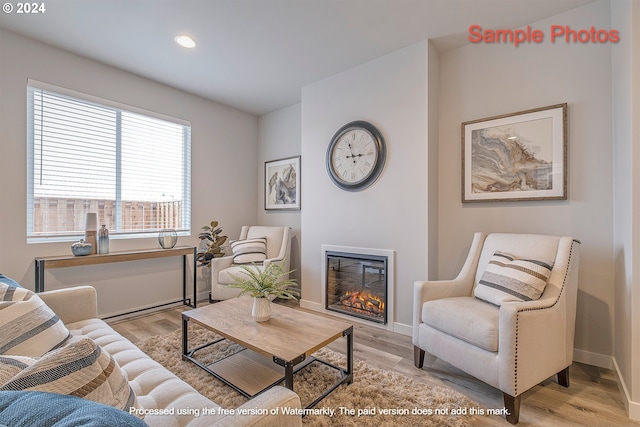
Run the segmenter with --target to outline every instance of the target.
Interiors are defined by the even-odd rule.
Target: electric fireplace
[[[388,282],[387,278],[388,260],[385,256],[330,251],[326,251],[325,308],[329,310],[353,316],[374,322],[383,324],[387,323]]]

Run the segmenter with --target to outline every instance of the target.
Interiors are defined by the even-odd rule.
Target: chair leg
[[[519,420],[519,414],[521,398],[521,395],[514,397],[506,393],[503,393],[505,407],[508,411],[508,415],[506,415],[506,419],[509,423],[513,424],[517,424]]]
[[[421,369],[424,365],[425,351],[417,346],[414,346],[414,364],[416,367]]]
[[[563,386],[568,388],[570,384],[569,367],[566,367],[566,368],[559,372],[557,374],[558,383]]]

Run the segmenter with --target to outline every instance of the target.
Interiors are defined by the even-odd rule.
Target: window
[[[86,213],[97,212],[99,225],[105,224],[113,236],[124,235],[139,237],[154,235],[161,229],[173,228],[183,235],[190,234],[190,123],[167,117],[38,82],[29,79],[27,91],[28,180],[27,185],[27,241],[34,242],[50,239],[70,240],[84,234]]]

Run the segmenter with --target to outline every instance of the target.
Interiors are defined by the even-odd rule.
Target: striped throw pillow
[[[105,351],[91,339],[87,337],[74,337],[64,347],[51,351],[39,358],[29,358],[17,356],[0,356],[0,369],[12,367],[13,371],[19,370],[14,376],[0,385],[0,391],[39,391],[69,395],[80,397],[124,410],[128,412],[130,407],[137,407],[136,396],[128,382],[126,376],[112,356]]]
[[[550,263],[538,260],[520,259],[497,250],[490,260],[487,267],[474,291],[475,297],[499,306],[506,302],[515,302],[536,300],[540,298],[545,288],[553,266]]]
[[[0,356],[0,386],[4,384],[27,367],[32,363],[34,359],[26,356]]]
[[[230,243],[233,255],[233,264],[249,264],[262,263],[266,258],[266,237],[261,237],[259,238],[253,238],[242,240],[235,240]]]
[[[62,345],[71,334],[59,318],[44,302],[38,295],[27,289],[10,286],[0,283],[0,354],[9,354],[36,357],[41,356],[47,352]]]

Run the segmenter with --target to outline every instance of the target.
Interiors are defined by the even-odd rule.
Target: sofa
[[[301,409],[300,399],[294,392],[283,387],[277,386],[255,397],[239,408],[246,409],[260,409],[252,415],[237,414],[227,415],[219,414],[217,409],[221,407],[213,401],[205,397],[152,359],[113,329],[105,322],[97,317],[97,298],[95,289],[89,286],[79,286],[72,288],[48,291],[36,294],[60,319],[72,337],[88,337],[113,358],[123,373],[131,389],[135,394],[137,413],[150,426],[297,426],[302,424],[301,415],[283,415],[281,409],[277,411],[278,415],[259,415],[275,408],[290,408]],[[9,392],[0,392],[0,415],[3,408],[2,393],[6,393],[5,400],[12,398]],[[204,414],[201,408],[208,408],[208,415]],[[38,425],[54,425],[43,422]],[[54,424],[57,425],[79,425],[77,424]],[[200,409],[199,413],[189,409]],[[47,416],[41,412],[40,417]]]

